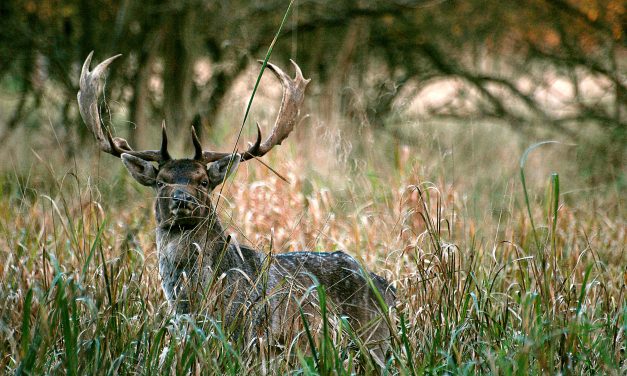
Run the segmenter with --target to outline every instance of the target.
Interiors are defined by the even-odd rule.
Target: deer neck
[[[199,257],[202,252],[204,262],[212,262],[225,248],[227,242],[223,227],[215,214],[201,221],[197,226],[159,225],[157,229],[157,246],[160,258],[170,258],[177,259],[182,258],[191,259]]]

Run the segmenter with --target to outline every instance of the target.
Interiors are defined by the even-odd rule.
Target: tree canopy
[[[489,118],[525,132],[539,127],[558,131],[577,139],[580,126],[592,124],[606,131],[617,148],[619,161],[624,157],[626,115],[625,2],[616,0],[438,1],[420,0],[368,1],[297,0],[271,59],[282,62],[294,57],[319,87],[325,112],[339,111],[375,128],[387,129],[400,138],[409,136],[387,126],[389,117],[412,112],[420,118]],[[74,106],[79,66],[90,51],[95,50],[97,60],[122,52],[124,59],[112,73],[112,99],[127,104],[129,120],[140,128],[164,118],[170,127],[186,127],[193,123],[211,127],[229,89],[246,68],[262,55],[274,36],[288,2],[275,0],[217,2],[200,0],[173,1],[69,0],[48,1],[8,0],[0,5],[3,22],[0,37],[0,79],[21,97],[7,123],[0,127],[2,140],[30,113],[37,110],[45,85],[55,85],[61,124],[72,124],[82,132]],[[415,100],[439,83],[447,89],[443,99],[415,104]],[[199,77],[198,65],[208,67],[209,75]],[[162,85],[150,84],[157,77]]]

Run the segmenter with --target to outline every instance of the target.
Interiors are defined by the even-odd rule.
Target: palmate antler
[[[105,60],[98,65],[90,72],[89,68],[93,54],[93,50],[85,60],[82,69],[79,84],[79,91],[77,95],[79,110],[84,121],[95,136],[101,150],[119,158],[122,153],[127,153],[140,158],[144,160],[162,163],[171,159],[167,151],[167,139],[165,131],[165,127],[163,127],[163,137],[161,150],[156,150],[134,151],[125,139],[117,137],[113,138],[109,130],[103,133],[102,122],[99,112],[98,103],[98,99],[102,90],[102,79],[109,65],[121,55],[116,55]]]
[[[172,159],[167,150],[167,137],[164,123],[162,127],[162,144],[160,150],[134,151],[125,139],[117,137],[113,138],[108,130],[103,132],[103,124],[99,114],[98,99],[102,90],[102,79],[109,65],[121,55],[110,57],[99,64],[90,72],[89,68],[93,53],[92,51],[85,61],[82,68],[79,85],[80,89],[77,95],[80,113],[84,121],[94,135],[101,150],[119,158],[123,152],[148,161],[153,161],[162,164]],[[262,143],[261,131],[257,125],[258,134],[256,142],[252,145],[242,154],[242,161],[263,156],[276,145],[280,144],[290,133],[298,120],[300,109],[304,100],[304,94],[306,87],[310,80],[303,77],[302,72],[297,64],[291,60],[297,74],[293,80],[279,68],[273,64],[268,63],[268,67],[280,81],[283,87],[283,95],[281,105],[273,128],[269,137]],[[230,153],[210,151],[204,151],[194,130],[192,127],[192,137],[195,149],[194,159],[209,163],[230,155]]]
[[[299,118],[300,108],[304,100],[304,92],[311,79],[305,79],[299,66],[292,60],[290,60],[295,70],[295,78],[293,79],[274,64],[268,63],[267,66],[280,81],[283,87],[283,94],[281,104],[270,136],[262,143],[261,130],[257,124],[257,138],[255,143],[250,146],[248,150],[242,153],[242,161],[263,156],[275,146],[280,145],[285,138],[290,134]],[[229,154],[210,151],[203,151],[203,159],[207,161],[215,161]]]

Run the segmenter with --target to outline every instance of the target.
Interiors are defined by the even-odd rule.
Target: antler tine
[[[202,160],[203,158],[203,152],[202,147],[194,127],[192,125],[191,130],[193,144],[195,149],[194,160]]]
[[[255,157],[259,153],[259,149],[261,144],[262,137],[260,128],[259,123],[256,123],[257,133],[257,137],[255,143],[250,145],[248,150],[242,154],[242,160],[247,160]]]
[[[166,127],[165,121],[163,121],[162,124],[162,142],[160,150],[161,159],[160,163],[163,163],[172,159],[167,149],[167,144],[168,146]]]
[[[275,146],[280,145],[285,138],[290,134],[298,120],[300,109],[304,100],[304,92],[311,79],[305,79],[299,66],[292,60],[290,60],[295,70],[295,78],[293,79],[276,65],[269,63],[267,65],[274,74],[280,81],[283,87],[283,94],[281,103],[274,126],[270,135],[260,144],[261,134],[258,124],[258,137],[257,142],[250,147],[247,151],[242,154],[243,161],[256,157],[263,156]]]
[[[113,138],[108,130],[106,136],[103,130],[103,124],[99,112],[98,103],[98,99],[102,90],[102,79],[112,61],[123,55],[119,54],[111,57],[103,61],[99,64],[90,72],[89,69],[93,55],[93,50],[86,59],[83,65],[79,82],[79,91],[77,94],[79,109],[82,119],[94,135],[101,150],[114,156],[120,157],[122,153],[127,153],[142,159],[149,161],[161,162],[163,160],[161,151],[148,150],[144,151],[134,151],[123,138]]]

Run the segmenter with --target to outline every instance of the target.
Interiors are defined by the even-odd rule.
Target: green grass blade
[[[90,263],[97,248],[100,243],[100,240],[107,221],[105,219],[99,227],[95,238],[90,248],[90,251],[87,258],[85,260],[82,270],[82,278],[85,278],[89,264]]]
[[[33,292],[32,288],[27,291],[24,303],[22,316],[21,337],[21,343],[20,348],[22,357],[26,354],[31,339],[30,336],[30,321]]]
[[[291,0],[284,14],[278,29],[267,51],[257,78],[247,105],[245,113],[231,153],[235,153],[236,150],[251,109],[253,101],[260,83],[262,77],[277,40],[284,26],[293,4],[295,0]],[[216,201],[216,207],[218,206],[225,184],[222,184],[220,188],[220,193]],[[230,170],[234,159],[230,159],[227,170]],[[229,174],[225,174],[225,179],[226,179]],[[233,175],[237,172],[236,170]]]
[[[552,222],[551,241],[552,253],[555,258],[554,262],[557,262],[556,255],[557,247],[556,243],[557,239],[557,220],[559,205],[559,195],[560,191],[559,186],[559,176],[556,172],[551,175],[552,197]]]
[[[55,301],[57,310],[59,310],[63,335],[63,339],[65,347],[65,362],[67,374],[71,376],[77,375],[78,371],[78,359],[77,359],[75,335],[70,317],[71,315],[66,288],[66,282],[62,277],[57,284],[57,293]]]
[[[533,218],[529,196],[528,190],[526,184],[524,169],[527,159],[531,151],[532,151],[540,146],[548,144],[560,144],[556,141],[544,141],[532,145],[525,150],[520,160],[520,177],[522,185],[527,210],[531,224],[532,228],[532,232],[537,249],[541,251],[541,245],[538,236]]]
[[[406,354],[407,358],[406,362],[409,367],[411,374],[415,376],[416,372],[414,364],[414,357],[411,344],[409,338],[407,334],[407,326],[405,318],[405,315],[401,314],[400,316],[401,334],[401,340],[405,349]]]
[[[315,342],[310,329],[308,320],[305,315],[301,305],[297,302],[294,297],[294,304],[297,304],[301,318],[305,331],[306,336],[311,349],[314,362],[316,369],[320,369],[319,366],[319,358],[317,350],[315,344]]]

